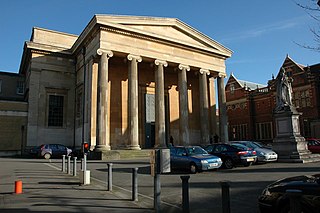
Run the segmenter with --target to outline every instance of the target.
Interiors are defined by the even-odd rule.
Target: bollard
[[[189,175],[187,176],[180,176],[180,177],[182,180],[182,207],[183,213],[188,213],[190,212],[189,205],[189,188],[188,181],[190,177]]]
[[[290,213],[300,213],[301,211],[301,205],[300,200],[302,195],[302,191],[301,190],[297,190],[291,189],[293,190],[286,190],[286,194],[287,194],[290,200]]]
[[[138,171],[138,168],[132,168],[132,201],[138,201],[138,179],[137,175]]]
[[[22,181],[20,180],[16,181],[15,182],[15,194],[21,194],[22,192]]]
[[[70,174],[71,174],[71,156],[68,156],[67,163],[67,173]]]
[[[108,163],[107,165],[108,169],[107,182],[107,189],[108,191],[112,191],[112,165],[113,165],[112,163]]]
[[[83,167],[83,171],[86,171],[87,169],[87,156],[85,152],[84,156]]]
[[[154,178],[154,208],[156,213],[159,213],[160,212],[161,200],[161,196],[160,198],[161,192],[161,187],[160,178],[160,174],[159,174],[156,172],[155,171]]]
[[[77,176],[77,157],[74,157],[73,164],[73,176]]]
[[[83,168],[84,160],[85,159],[81,158],[81,171],[83,171]]]
[[[65,162],[66,164],[65,159],[65,155],[62,155],[62,172],[65,172],[66,168],[65,167]]]
[[[220,184],[221,184],[222,196],[222,213],[230,213],[230,199],[229,188],[230,186],[228,181],[221,181]]]

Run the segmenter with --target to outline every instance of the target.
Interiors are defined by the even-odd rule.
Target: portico
[[[82,141],[89,142],[95,151],[102,152],[109,150],[120,149],[140,150],[145,148],[164,147],[168,146],[170,135],[174,140],[174,145],[180,145],[207,144],[215,134],[219,135],[223,142],[227,141],[226,115],[225,104],[224,79],[226,75],[225,60],[232,56],[232,51],[178,19],[149,17],[125,16],[95,15],[78,37],[50,31],[51,35],[43,30],[36,33],[43,33],[50,41],[45,41],[41,49],[48,52],[52,51],[47,44],[63,43],[63,39],[69,39],[70,47],[57,48],[61,56],[65,55],[74,59],[75,83],[73,88],[75,96],[70,99],[71,93],[65,94],[65,99],[75,101],[74,114],[73,141],[65,141],[67,145],[72,143],[79,147]],[[215,83],[218,89],[220,120],[220,133],[217,129],[216,118]],[[35,40],[29,43],[33,48],[37,48],[42,41]],[[64,86],[55,84],[56,89]],[[38,137],[44,133],[40,133],[32,137]],[[52,57],[44,54],[40,57]],[[86,49],[85,55],[81,50]]]

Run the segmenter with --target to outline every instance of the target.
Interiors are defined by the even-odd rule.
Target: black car
[[[223,162],[223,167],[230,169],[237,165],[249,166],[254,162],[255,162],[257,157],[255,151],[250,150],[249,151],[247,147],[240,145],[232,145],[219,143],[217,144],[211,144],[204,147],[205,150],[210,154],[217,156],[221,158]]]
[[[299,190],[302,192],[302,196],[300,200],[300,204],[302,212],[307,213],[320,213],[320,173],[315,175],[306,175],[287,178],[279,180],[269,185],[264,189],[262,193],[258,199],[260,211],[262,213],[272,212],[275,213],[288,213],[290,209],[290,200],[287,194],[286,195],[286,190]]]

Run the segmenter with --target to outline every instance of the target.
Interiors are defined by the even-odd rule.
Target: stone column
[[[189,145],[189,135],[188,116],[189,112],[188,107],[188,98],[187,83],[187,79],[186,72],[191,70],[189,66],[180,64],[179,67],[180,71],[178,75],[178,79],[179,97],[179,144],[182,145]]]
[[[104,152],[102,151],[110,150],[110,130],[108,116],[108,92],[109,94],[108,87],[108,64],[109,58],[113,56],[113,52],[111,51],[107,51],[99,49],[98,48],[97,53],[97,54],[101,56],[98,69],[98,113],[97,117],[98,137],[97,144],[95,147],[95,151],[98,152]]]
[[[218,89],[218,93],[219,117],[219,121],[220,139],[222,143],[227,143],[229,142],[228,135],[227,116],[226,109],[226,98],[224,82],[225,75],[222,75],[220,73],[217,79]]]
[[[207,75],[211,74],[210,73],[209,70],[204,69],[200,69],[199,74],[200,72],[199,79],[199,84],[200,98],[199,96],[200,102],[200,116],[201,136],[201,143],[204,144],[208,144],[209,142],[209,133],[208,129],[209,125],[209,118],[208,113],[209,107],[208,90],[208,86]]]
[[[166,147],[166,139],[165,112],[165,108],[164,87],[164,67],[168,67],[166,66],[168,65],[166,61],[156,60],[155,61],[156,66],[155,75],[155,82],[156,86],[155,91],[155,117],[155,142],[156,146],[161,147]]]
[[[142,57],[130,54],[126,57],[130,61],[129,65],[128,76],[128,96],[129,118],[129,138],[130,144],[128,145],[128,149],[140,150],[139,139],[138,118],[138,62],[142,62]]]
[[[209,134],[213,137],[217,134],[218,135],[219,133],[217,129],[217,124],[216,107],[216,94],[215,83],[215,79],[214,77],[210,77],[209,80],[209,97],[210,102],[209,106],[210,116],[210,132]],[[213,139],[215,138],[211,138]]]

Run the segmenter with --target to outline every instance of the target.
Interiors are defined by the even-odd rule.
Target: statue
[[[276,106],[275,110],[278,111],[284,110],[285,107],[291,107],[292,105],[292,91],[291,82],[288,78],[285,73],[285,70],[282,66],[281,69],[276,79],[276,94],[277,92],[276,99]]]

